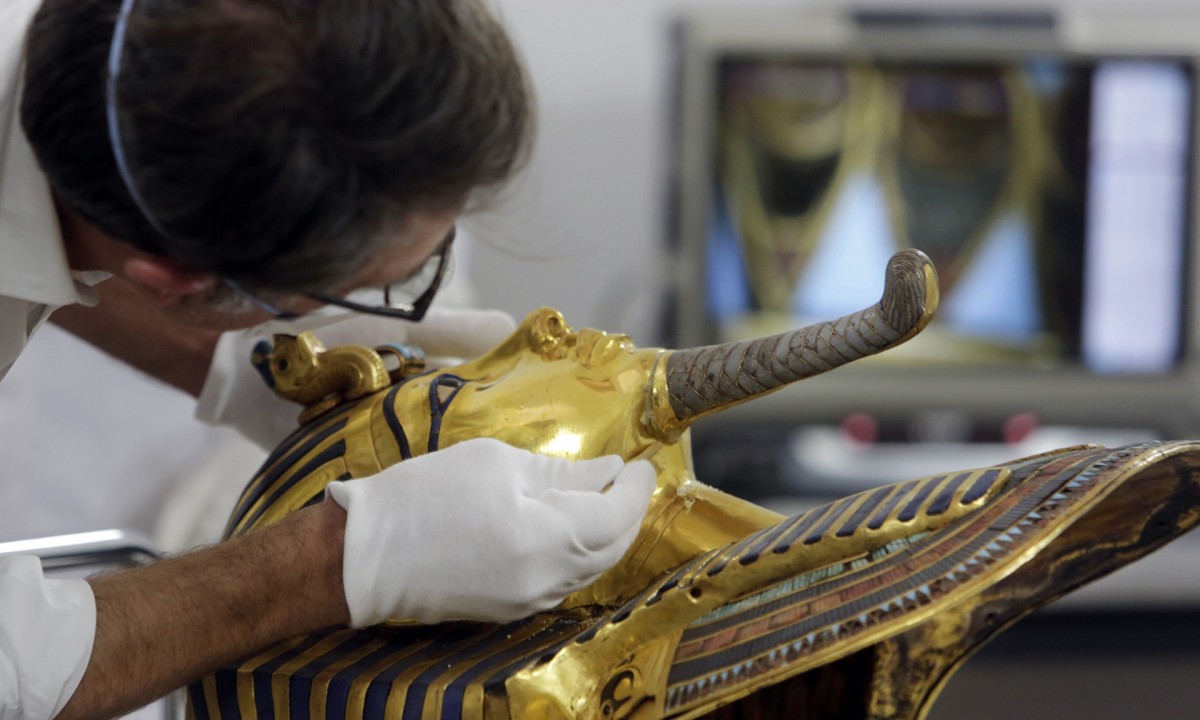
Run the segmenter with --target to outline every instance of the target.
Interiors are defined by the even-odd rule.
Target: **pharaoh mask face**
[[[415,418],[413,440],[430,450],[480,436],[494,437],[515,446],[555,456],[585,459],[613,453],[629,459],[649,454],[661,444],[661,433],[643,421],[651,373],[662,350],[636,348],[628,336],[589,329],[573,331],[559,312],[543,308],[530,314],[504,343],[478,359],[461,366],[414,380],[403,395],[418,399],[405,415]]]

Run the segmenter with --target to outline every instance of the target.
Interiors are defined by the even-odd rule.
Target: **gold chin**
[[[336,630],[290,641],[193,685],[190,710],[198,717],[249,717],[298,713],[324,717],[625,718],[695,717],[716,712],[735,718],[770,706],[793,716],[922,717],[955,667],[1002,627],[1091,578],[1154,548],[1200,521],[1200,485],[1184,470],[1197,464],[1196,446],[1185,443],[1119,449],[1077,448],[990,468],[956,472],[871,490],[788,519],[704,485],[693,474],[687,428],[700,418],[910,339],[928,323],[937,305],[937,275],[922,253],[906,250],[891,260],[882,301],[851,316],[761,340],[677,351],[638,348],[624,335],[572,329],[554,309],[535,310],[498,348],[459,367],[426,372],[417,348],[324,348],[310,336],[282,337],[257,355],[282,394],[306,403],[305,424],[270,457],[239,500],[227,532],[234,536],[278,521],[321,496],[329,481],[368,476],[411,457],[486,435],[535,452],[574,459],[610,455],[651,461],[659,483],[636,541],[617,566],[554,610],[506,626],[466,623],[426,626],[397,622],[365,630]]]

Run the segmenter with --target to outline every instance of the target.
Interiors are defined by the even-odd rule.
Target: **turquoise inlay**
[[[824,579],[830,574],[826,568],[806,575],[797,577],[742,600],[719,608],[689,624],[688,629],[702,626],[752,608],[790,594],[804,587]],[[838,564],[836,568],[838,572],[832,574],[839,574],[846,569],[843,564]]]
[[[720,607],[688,624],[687,629],[693,629],[759,606],[794,593],[806,587],[866,566],[879,559],[904,549],[925,537],[929,533],[920,533],[909,537],[895,540],[850,563],[836,563],[787,580],[756,594],[734,603]]]

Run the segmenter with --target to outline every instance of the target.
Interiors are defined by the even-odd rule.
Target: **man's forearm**
[[[97,626],[93,653],[79,687],[59,716],[65,719],[115,716],[140,706],[212,670],[283,639],[350,620],[342,587],[342,554],[345,513],[335,502],[327,501],[301,511],[277,525],[225,543],[134,570],[98,576],[91,580],[97,603]]]

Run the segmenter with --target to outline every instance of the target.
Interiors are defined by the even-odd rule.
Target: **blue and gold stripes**
[[[552,653],[580,632],[584,619],[546,615],[507,625],[456,623],[433,626],[327,631],[281,644],[240,665],[215,674],[188,688],[192,710],[197,718],[256,720],[327,718],[331,720],[357,720],[361,718],[454,718],[480,716],[485,692],[502,692],[504,680],[545,653]]]
[[[346,442],[341,436],[348,421],[348,413],[341,412],[313,428],[301,428],[307,432],[294,434],[269,457],[259,472],[243,492],[236,505],[226,529],[226,537],[247,530],[260,520],[264,513],[274,508],[281,498],[303,481],[343,459],[346,451]],[[336,477],[347,475],[343,462],[336,470]],[[311,500],[311,496],[303,498],[298,505]]]
[[[954,506],[964,509],[982,501],[1008,473],[999,467],[926,478],[864,492],[810,510],[748,538],[708,571],[709,576],[717,576],[734,557],[743,564],[753,563],[763,552],[786,553],[796,544],[813,545],[831,537],[842,538],[860,537],[864,532],[881,530],[886,525],[907,524],[919,519],[928,520],[944,515]]]

